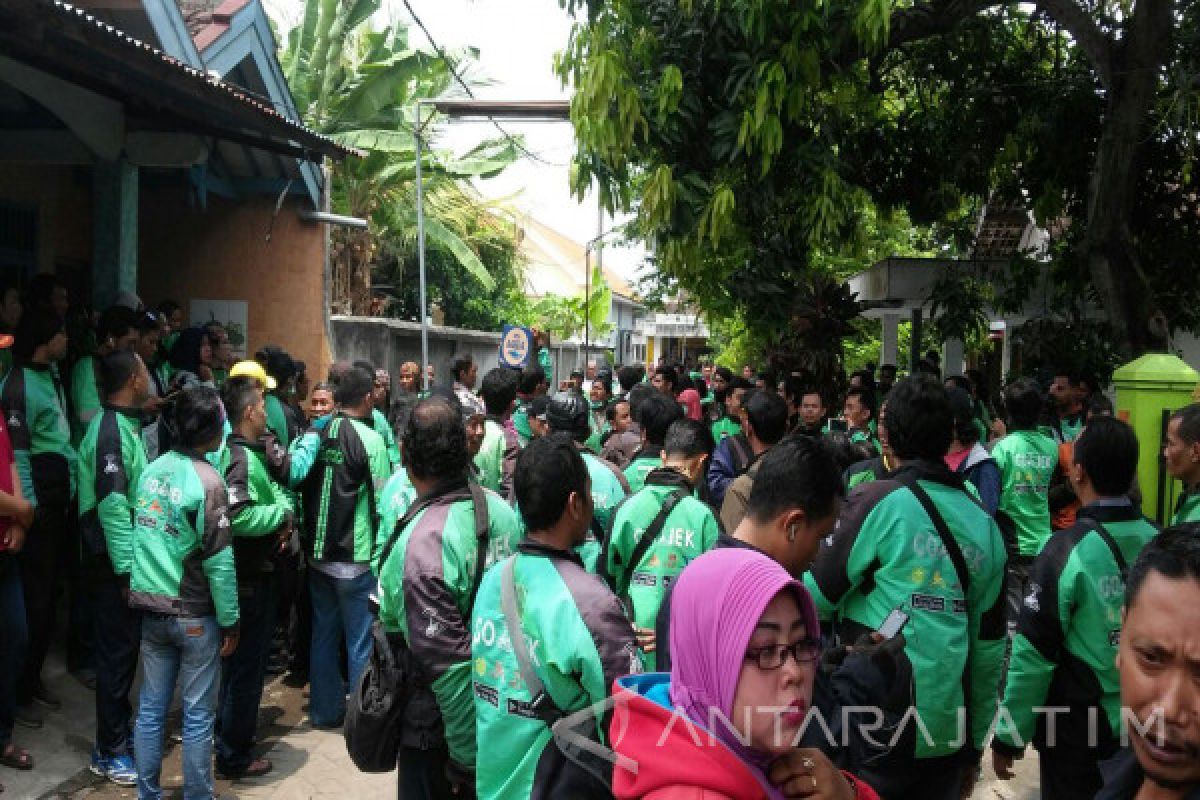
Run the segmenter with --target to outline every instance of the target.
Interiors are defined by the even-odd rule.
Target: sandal
[[[27,771],[32,769],[34,765],[33,760],[29,752],[17,747],[14,743],[9,743],[0,753],[0,766],[8,767],[16,770]]]

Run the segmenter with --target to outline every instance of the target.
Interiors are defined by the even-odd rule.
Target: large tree
[[[406,27],[372,28],[371,19],[382,0],[306,0],[302,21],[288,32],[280,60],[306,125],[364,153],[362,158],[347,159],[334,166],[331,198],[335,212],[368,219],[370,230],[335,228],[332,235],[332,303],[342,313],[367,314],[370,307],[373,270],[382,265],[406,261],[416,253],[416,155],[413,131],[416,100],[442,96],[459,89],[453,75],[472,54],[434,55],[410,46]],[[496,230],[485,222],[491,212],[468,181],[472,178],[494,176],[515,160],[517,152],[513,139],[487,140],[460,158],[436,149],[436,121],[427,107],[421,123],[426,147],[422,157],[427,245],[455,263],[458,273],[490,293],[496,285],[478,254],[487,242],[472,239],[474,233],[493,238]]]
[[[960,252],[969,247],[972,223],[987,200],[1027,206],[1054,235],[1051,253],[1061,302],[1093,301],[1105,311],[1117,349],[1127,356],[1161,345],[1166,328],[1200,328],[1200,211],[1192,168],[1200,110],[1200,0],[1041,0],[1035,4],[973,0],[853,0],[838,4],[803,0],[570,0],[578,22],[557,65],[561,76],[577,85],[572,111],[579,143],[574,181],[579,192],[597,182],[608,205],[636,209],[639,230],[654,242],[661,268],[715,314],[741,313],[760,329],[786,327],[794,317],[796,290],[859,238],[870,207],[905,209],[914,223],[957,232]]]

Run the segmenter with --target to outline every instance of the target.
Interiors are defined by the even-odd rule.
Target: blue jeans
[[[160,779],[165,720],[178,678],[183,702],[183,754],[184,800],[211,800],[213,793],[212,766],[212,742],[219,684],[220,660],[220,633],[214,617],[192,618],[147,614],[142,621],[141,651],[143,664],[143,677],[134,737],[138,777],[139,800],[160,800],[162,793]]]
[[[20,570],[16,557],[11,555],[0,555],[0,629],[3,633],[0,637],[0,750],[11,741],[14,722],[17,681],[22,669],[28,642],[28,634],[25,605]]]
[[[368,660],[371,650],[369,596],[377,583],[370,570],[350,580],[336,579],[313,568],[309,573],[313,620],[313,635],[310,670],[310,719],[315,727],[331,727],[341,724],[345,711],[347,685],[340,668],[340,642],[345,634],[348,658],[348,677],[351,685],[355,685]]]
[[[277,601],[277,583],[275,574],[265,573],[252,578],[239,580],[240,638],[237,650],[223,663],[218,731],[216,740],[217,764],[222,773],[235,773],[245,770],[253,762],[252,749],[255,743],[255,731],[275,625]]]

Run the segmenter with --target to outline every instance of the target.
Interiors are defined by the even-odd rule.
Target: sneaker
[[[102,757],[97,750],[92,750],[91,761],[89,768],[92,773],[102,777],[119,786],[130,787],[137,785],[137,773],[135,764],[131,756],[123,755],[112,757]]]
[[[62,707],[62,702],[57,696],[53,694],[43,685],[36,688],[32,694],[32,698],[35,702],[51,711],[59,711]]]
[[[44,717],[41,711],[31,702],[16,706],[14,713],[14,718],[16,722],[24,727],[32,729],[40,729],[44,724]]]

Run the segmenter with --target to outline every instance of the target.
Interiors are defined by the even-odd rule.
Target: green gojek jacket
[[[1040,552],[1051,532],[1051,524],[1048,500],[1048,489],[1059,459],[1058,447],[1053,439],[1038,430],[1013,431],[994,445],[991,454],[1001,473],[1001,498],[997,513],[997,519],[1011,552],[1032,558]]]
[[[398,521],[403,517],[416,499],[417,495],[406,470],[402,469],[394,473],[380,492],[378,500],[378,517],[379,521],[376,542],[372,558],[372,571],[379,574],[378,560],[387,541],[394,530]]]
[[[859,462],[848,467],[843,475],[843,481],[847,495],[857,486],[886,478],[889,473],[882,456]]]
[[[282,400],[275,394],[268,392],[264,397],[267,419],[267,428],[274,433],[282,447],[286,449],[290,446],[292,438],[288,423],[288,416]]]
[[[517,435],[514,430],[506,428],[503,421],[489,415],[484,422],[484,435],[479,452],[475,457],[474,462],[479,471],[479,482],[485,488],[498,493],[502,497],[508,499],[512,494],[516,461],[521,449]]]
[[[76,363],[71,372],[70,393],[71,404],[72,442],[77,448],[85,433],[91,420],[100,411],[102,404],[99,389],[99,381],[97,371],[97,359],[93,356],[85,356]]]
[[[721,440],[729,436],[734,436],[742,432],[742,426],[737,422],[726,415],[711,425],[711,432],[714,440],[718,445]]]
[[[173,449],[144,468],[137,490],[130,585],[130,607],[156,613],[190,617],[214,616],[223,631],[235,630],[240,621],[227,487],[218,472],[200,455]]]
[[[512,416],[513,427],[517,434],[518,438],[518,442],[521,448],[527,446],[533,435],[528,416],[528,401],[518,398],[516,407]]]
[[[914,706],[929,737],[917,732],[913,755],[918,759],[949,755],[963,746],[961,739],[981,749],[995,712],[1007,631],[1004,616],[1005,545],[993,519],[962,487],[962,480],[943,465],[922,462],[903,465],[892,477],[862,485],[847,498],[833,535],[823,542],[811,570],[803,576],[822,618],[834,617],[843,641],[854,642],[860,634],[877,629],[895,608],[910,615],[903,629],[906,642],[903,653],[912,666]],[[963,552],[969,574],[969,594],[965,597],[953,564],[934,525],[913,493],[897,479],[915,478],[930,497]],[[958,708],[967,708],[971,731],[960,731]],[[964,698],[961,677],[966,667],[971,697]]]
[[[644,488],[631,496],[616,509],[603,549],[597,572],[607,577],[610,586],[625,605],[634,625],[639,628],[654,629],[659,611],[669,587],[691,561],[714,547],[720,533],[720,526],[709,506],[692,496],[693,489],[685,477],[673,469],[661,468],[649,474]],[[634,550],[670,495],[678,490],[686,493],[666,517],[661,532],[636,564],[631,563]],[[655,653],[640,652],[644,671],[656,672]]]
[[[128,577],[131,569],[136,495],[141,475],[148,463],[141,435],[140,410],[106,407],[92,418],[80,443],[77,480],[81,535],[90,552],[96,556],[105,555],[114,575]]]
[[[233,546],[238,579],[244,581],[263,573],[273,571],[273,557],[278,543],[273,535],[294,518],[295,510],[292,498],[271,478],[266,465],[264,446],[258,442],[252,442],[236,434],[229,435],[220,463],[220,469],[226,481],[233,538]]]
[[[478,555],[474,507],[464,483],[419,512],[400,534],[385,563],[379,566],[379,621],[388,632],[401,633],[432,686],[416,690],[432,693],[434,703],[410,702],[402,724],[405,745],[427,749],[434,744],[426,739],[438,728],[439,717],[451,758],[461,766],[475,765],[476,745],[471,683],[470,618]],[[498,495],[485,489],[488,519],[488,551],[485,557],[485,568],[515,552],[522,534],[514,511]],[[381,537],[380,552],[389,537]]]
[[[1193,487],[1186,490],[1178,499],[1171,524],[1177,525],[1189,522],[1200,522],[1200,488]]]
[[[302,537],[306,554],[311,560],[350,563],[370,563],[377,530],[377,495],[392,474],[383,439],[364,420],[337,413],[320,433],[315,459],[302,484],[301,493],[305,517]]]
[[[13,368],[0,388],[0,405],[5,411],[24,497],[35,506],[45,501],[65,505],[76,492],[77,453],[71,442],[71,431],[66,414],[65,396],[53,366],[27,364]]]
[[[589,474],[593,504],[593,520],[586,541],[577,550],[587,569],[594,572],[598,561],[602,542],[616,508],[630,494],[630,488],[624,476],[615,465],[584,449],[582,455]]]
[[[569,714],[597,705],[595,741],[607,742],[602,706],[615,678],[642,671],[632,628],[618,599],[598,576],[587,572],[576,554],[526,540],[515,554],[514,579],[521,629],[526,638],[532,666],[558,710]],[[471,661],[478,750],[489,754],[476,765],[476,787],[479,800],[518,800],[530,797],[536,773],[556,756],[556,748],[548,747],[552,734],[545,722],[530,715],[529,704],[533,697],[523,681],[510,638],[501,600],[501,583],[504,561],[487,571],[472,616]]]
[[[647,444],[635,454],[624,471],[624,475],[628,483],[630,492],[638,492],[644,487],[646,478],[650,472],[662,466],[662,445]]]
[[[402,465],[402,459],[400,451],[393,429],[384,414],[377,409],[372,409],[372,428],[383,440],[390,464],[393,471],[400,469]]]
[[[1116,543],[1128,565],[1132,565],[1143,547],[1159,530],[1124,498],[1115,505],[1091,505],[1079,510],[1076,525],[1053,534],[1030,568],[1028,589],[1022,605],[1009,666],[1002,709],[997,718],[995,748],[1016,755],[1029,744],[1046,744],[1045,719],[1032,711],[1037,707],[1065,707],[1071,710],[1055,720],[1055,746],[1088,747],[1088,708],[1102,708],[1109,724],[1110,744],[1114,743],[1120,728],[1120,682],[1115,660],[1118,649],[1125,584],[1115,557],[1095,526],[1102,525]]]

